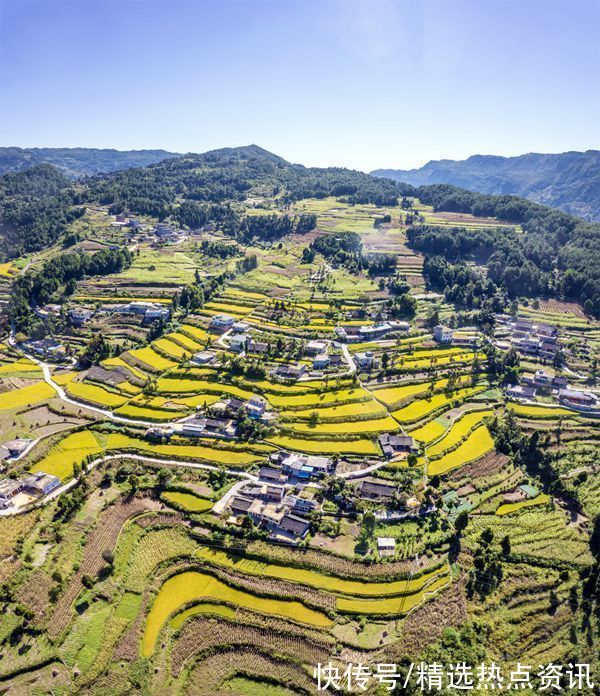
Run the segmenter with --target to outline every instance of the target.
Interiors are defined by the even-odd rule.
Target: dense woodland
[[[67,230],[69,224],[84,212],[83,208],[76,205],[79,201],[79,195],[70,187],[70,181],[54,167],[43,164],[20,173],[10,173],[0,177],[0,237],[3,242],[0,254],[6,258],[13,258],[17,256],[46,248],[56,242]]]
[[[416,194],[423,203],[431,205],[437,210],[469,213],[480,216],[493,216],[508,222],[520,224],[524,234],[506,229],[475,230],[467,228],[435,228],[424,225],[414,226],[408,230],[409,243],[415,248],[428,254],[442,254],[450,260],[476,258],[483,259],[488,268],[489,277],[513,296],[554,295],[581,302],[587,312],[600,317],[600,224],[585,222],[565,213],[512,196],[497,196],[474,193],[448,185],[433,185],[418,188]]]

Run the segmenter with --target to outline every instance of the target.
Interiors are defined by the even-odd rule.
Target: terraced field
[[[29,406],[46,400],[55,396],[55,392],[53,388],[44,382],[38,383],[26,386],[13,390],[0,393],[0,410],[6,410],[25,406]]]
[[[262,597],[228,586],[213,576],[198,572],[186,572],[174,576],[164,583],[153,603],[147,618],[142,643],[142,655],[146,657],[151,655],[161,628],[170,616],[182,607],[195,600],[209,598],[217,601],[267,614],[286,618],[315,627],[326,628],[331,625],[331,620],[323,613],[309,608],[297,601]]]
[[[484,426],[480,426],[471,432],[461,444],[455,449],[444,454],[437,459],[431,461],[428,466],[428,472],[430,475],[443,474],[453,469],[461,466],[482,456],[494,448],[494,443],[489,433],[488,429]]]
[[[427,447],[427,454],[432,460],[440,456],[443,452],[456,446],[466,437],[471,430],[479,424],[487,417],[491,416],[493,412],[490,410],[467,412],[454,422],[447,433],[433,444]]]
[[[318,454],[335,454],[360,455],[380,455],[380,448],[370,439],[363,438],[359,439],[342,439],[338,440],[326,439],[310,439],[299,437],[281,436],[267,438],[268,442],[283,448],[304,452]]]
[[[73,381],[69,381],[66,385],[66,390],[69,395],[76,399],[96,405],[111,409],[120,407],[127,401],[129,397],[121,395],[99,386],[90,383]]]
[[[391,412],[394,419],[401,423],[409,423],[417,421],[448,406],[454,402],[460,402],[478,393],[484,391],[485,386],[475,387],[462,389],[446,394],[436,394],[427,399],[420,399],[412,402],[405,406]]]
[[[104,450],[92,432],[84,430],[70,434],[53,447],[43,459],[32,466],[31,471],[42,471],[59,477],[63,481],[72,478],[74,465],[82,463],[86,457],[100,454]]]

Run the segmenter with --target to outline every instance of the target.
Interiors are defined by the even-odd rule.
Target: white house
[[[439,343],[451,343],[453,340],[453,331],[451,328],[440,325],[437,325],[434,329],[434,339]]]
[[[232,327],[235,322],[234,318],[229,315],[225,314],[217,314],[212,317],[209,327],[211,330],[223,332],[227,331],[232,328]]]

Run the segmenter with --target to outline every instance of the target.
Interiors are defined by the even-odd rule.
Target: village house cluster
[[[244,517],[248,517],[257,525],[267,530],[271,538],[290,541],[298,541],[306,536],[310,527],[309,515],[320,508],[315,496],[316,488],[310,484],[335,471],[335,462],[328,457],[281,451],[270,455],[270,465],[260,468],[258,482],[249,484],[240,490],[229,502],[230,523],[239,525]]]

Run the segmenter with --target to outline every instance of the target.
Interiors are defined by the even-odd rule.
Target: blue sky
[[[148,148],[201,152],[216,147],[257,143],[292,161],[321,166],[340,165],[363,169],[419,166],[432,158],[463,158],[475,153],[513,155],[531,151],[552,152],[600,147],[600,1],[567,0],[464,1],[339,0],[168,0],[76,0],[0,0],[0,145]]]

